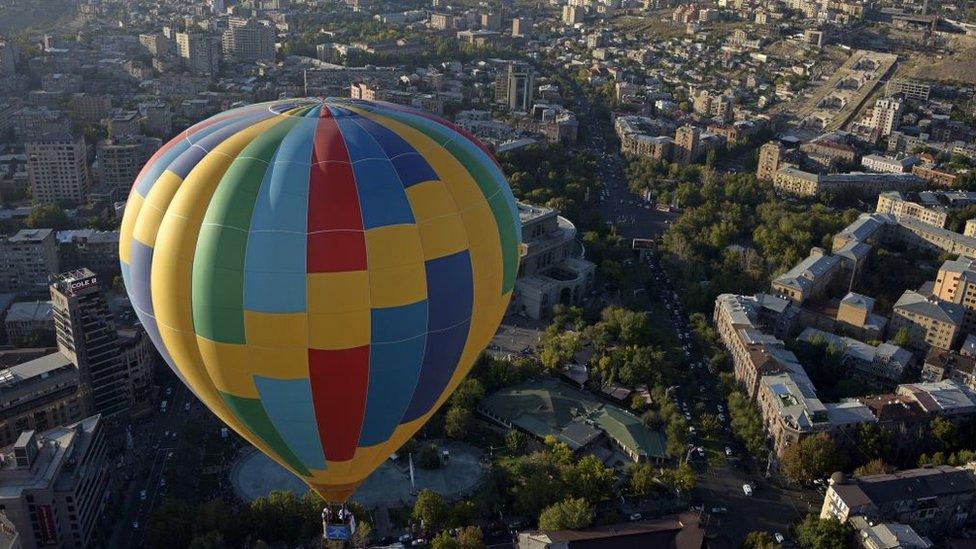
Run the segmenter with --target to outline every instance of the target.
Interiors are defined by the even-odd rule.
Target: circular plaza
[[[456,441],[437,441],[438,449],[449,453],[450,459],[437,469],[427,470],[414,466],[414,484],[411,485],[408,461],[405,456],[395,461],[388,459],[366,479],[351,499],[368,507],[384,504],[392,506],[413,502],[417,491],[427,488],[435,491],[450,499],[455,499],[473,490],[485,472],[485,468],[482,464],[482,452],[476,447]],[[304,482],[256,449],[248,448],[239,455],[230,472],[231,481],[238,496],[249,502],[273,491],[289,491],[302,496],[308,489]]]

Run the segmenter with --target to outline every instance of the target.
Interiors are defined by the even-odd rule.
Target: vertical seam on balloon
[[[322,118],[318,117],[314,121],[315,126],[311,132],[312,145],[309,150],[309,163],[306,181],[306,192],[305,265],[305,275],[304,279],[306,298],[305,315],[306,347],[305,351],[309,389],[310,405],[312,409],[312,420],[316,420],[315,400],[312,386],[310,349],[312,340],[310,314],[310,289],[308,267],[309,229],[309,219],[313,203],[311,199],[311,185],[313,169],[313,160],[315,156],[315,141]],[[322,454],[323,470],[328,470],[328,458],[323,438],[316,421],[315,428],[318,438],[319,448]]]
[[[473,314],[473,310],[469,312],[468,318],[464,321],[443,330],[430,330],[430,318],[429,311],[430,305],[428,288],[428,294],[427,305],[428,309],[427,330],[425,334],[425,343],[424,354],[421,360],[421,371],[418,371],[417,381],[414,386],[407,405],[396,424],[393,431],[386,441],[380,444],[376,453],[382,455],[389,451],[389,442],[392,436],[400,426],[404,425],[403,420],[406,416],[415,395],[420,383],[420,376],[422,372],[422,367],[426,357],[427,344],[431,334],[437,332],[451,329],[466,322],[472,322]],[[425,132],[403,120],[388,116],[367,109],[368,115],[362,114],[360,115],[372,119],[373,117],[381,119],[387,119],[402,125],[414,132],[422,139],[426,139],[432,143],[437,151],[449,157],[463,169],[467,171],[466,166],[462,163],[447,149],[445,145],[453,140],[455,136],[451,136],[442,144],[436,139]],[[457,216],[464,230],[464,235],[467,245],[467,249],[469,256],[469,261],[472,265],[472,306],[474,306],[474,272],[473,263],[470,258],[470,239],[465,225],[461,216],[461,211],[457,204],[455,197],[450,191],[441,174],[437,174],[440,180],[436,182],[443,186],[446,193],[457,211]],[[416,419],[419,419],[430,413],[432,410],[428,410]],[[438,401],[441,395],[438,395],[438,398],[434,400],[434,404]],[[419,428],[411,434],[411,438]],[[425,263],[425,277],[426,275],[426,260]],[[470,326],[468,336],[470,339]],[[455,369],[460,365],[455,364]],[[478,194],[484,196],[482,192]],[[441,218],[447,216],[437,216]],[[423,243],[421,238],[421,247]],[[434,166],[431,166],[432,171]],[[441,393],[443,395],[443,388]]]
[[[382,449],[405,417],[410,405],[419,385],[429,341],[431,321],[430,314],[430,291],[426,273],[426,255],[423,246],[423,240],[419,225],[411,206],[411,215],[414,219],[414,224],[421,249],[421,262],[425,268],[425,283],[427,286],[425,289],[425,294],[426,323],[424,335],[424,350],[421,355],[419,364],[417,366],[416,379],[410,393],[410,397],[393,428],[393,431],[387,436],[386,440],[378,445]],[[388,155],[386,159],[390,165],[401,187],[404,191],[404,196],[409,207],[411,205],[401,178]],[[354,119],[351,120],[383,151],[382,145],[360,124]],[[365,412],[364,414],[364,422],[360,434],[360,438],[362,438],[362,432],[365,427]]]
[[[377,343],[372,340],[374,335],[371,325],[370,333],[369,354],[369,360],[366,381],[366,389],[363,396],[363,420],[359,430],[356,443],[356,450],[360,447],[363,432],[366,426],[366,420],[369,403],[370,376],[373,367],[372,358],[373,346]],[[365,254],[367,277],[368,279],[369,267],[368,238],[366,238],[366,233],[365,222],[362,204],[360,204],[360,211],[363,227],[363,240],[366,250]],[[374,142],[382,152],[383,148],[353,117],[347,117],[349,121],[361,129],[364,135]],[[370,317],[372,320],[372,297],[371,295],[372,285],[370,281],[367,286],[370,306]],[[356,180],[355,163],[349,155],[350,167],[353,173],[354,180]],[[357,191],[357,199],[360,198]],[[388,157],[383,160],[389,161]],[[343,143],[345,146],[345,141],[343,137]],[[358,192],[358,182],[356,188]],[[341,128],[339,132],[341,136]],[[402,180],[400,184],[402,188]],[[393,171],[396,172],[394,167]],[[397,177],[399,181],[398,173]]]
[[[369,270],[369,257],[363,208],[358,191],[358,181],[356,173],[353,167],[352,159],[336,114],[328,103],[324,103],[324,107],[328,109],[336,127],[336,134],[346,152],[346,155],[350,162],[350,170],[353,182],[353,188],[356,192],[356,199],[359,203],[360,221],[363,232],[363,241],[365,270],[368,282]],[[367,348],[367,366],[365,378],[365,390],[363,396],[362,423],[360,427],[360,433],[357,437],[355,446],[353,450],[353,459],[347,460],[346,472],[348,473],[356,451],[359,447],[359,440],[361,436],[362,427],[365,423],[367,400],[369,389],[369,375],[372,369],[373,334],[372,323],[372,305],[371,284],[367,283],[367,302],[369,306],[370,326],[370,336]]]

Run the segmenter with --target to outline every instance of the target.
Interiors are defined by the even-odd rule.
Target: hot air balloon
[[[458,385],[492,337],[510,300],[518,268],[520,223],[513,196],[493,156],[469,134],[435,116],[397,105],[345,99],[292,99],[252,105],[224,112],[193,126],[158,150],[136,179],[125,208],[120,237],[121,269],[130,300],[149,337],[176,374],[220,419],[331,502],[345,502],[360,483],[429,419]]]

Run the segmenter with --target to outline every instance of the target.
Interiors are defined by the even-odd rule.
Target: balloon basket
[[[356,530],[356,523],[355,518],[343,503],[342,505],[327,505],[323,509],[322,513],[323,533],[323,539],[331,541],[350,541]]]

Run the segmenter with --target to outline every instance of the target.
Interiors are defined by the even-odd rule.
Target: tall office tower
[[[55,133],[40,136],[26,143],[28,178],[32,188],[34,203],[50,203],[65,202],[79,204],[86,202],[91,181],[91,174],[87,158],[87,146],[83,135],[74,136],[64,133]]]
[[[760,147],[756,178],[761,181],[772,181],[774,178],[779,165],[779,161],[782,154],[782,147],[777,141],[770,141]]]
[[[903,104],[901,100],[896,98],[887,98],[876,101],[872,117],[871,126],[879,130],[879,136],[885,136],[890,135],[893,130],[897,129],[900,124],[903,108]]]
[[[140,136],[121,136],[100,141],[97,146],[98,169],[100,176],[101,183],[113,190],[123,193],[129,190],[142,167],[149,158],[152,151],[159,147],[159,139],[150,139]]]
[[[513,63],[508,66],[507,79],[507,99],[509,107],[513,111],[527,112],[532,108],[534,87],[534,71],[530,65],[522,63]]]
[[[130,387],[113,316],[101,291],[98,278],[90,269],[83,268],[53,276],[50,289],[54,314],[57,344],[60,351],[78,367],[82,390],[90,393],[93,411],[107,417],[126,411],[132,403]]]
[[[216,38],[208,34],[196,32],[176,32],[176,40],[178,53],[191,73],[201,75],[217,75],[219,67],[219,44]]]
[[[700,134],[699,128],[690,125],[686,125],[677,129],[675,136],[673,148],[674,162],[681,164],[689,164],[693,162],[697,156],[699,144]]]
[[[223,33],[222,40],[223,53],[225,58],[241,62],[265,60],[275,60],[275,30],[268,22],[264,22],[253,19],[246,19],[235,17],[230,19],[228,29]]]

